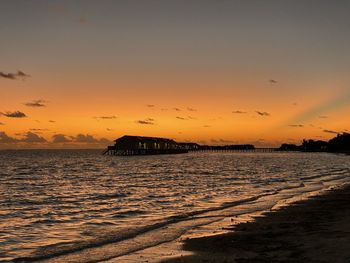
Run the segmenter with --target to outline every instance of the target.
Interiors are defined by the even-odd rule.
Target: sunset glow
[[[350,20],[348,14],[349,2],[343,1],[331,6],[329,1],[319,1],[316,9],[311,1],[300,2],[288,1],[219,1],[214,7],[207,1],[32,1],[14,0],[0,2],[1,61],[0,74],[1,102],[0,107],[0,148],[103,148],[111,141],[125,134],[163,137],[208,144],[252,143],[258,146],[276,146],[284,142],[300,143],[303,138],[327,139],[350,129],[347,119],[350,114],[349,74]]]

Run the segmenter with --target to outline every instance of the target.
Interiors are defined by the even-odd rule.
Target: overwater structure
[[[190,150],[187,145],[182,143],[178,143],[171,139],[154,137],[136,136],[126,135],[115,140],[115,145],[109,146],[104,153],[110,155],[143,155],[166,154],[175,154],[186,153]]]

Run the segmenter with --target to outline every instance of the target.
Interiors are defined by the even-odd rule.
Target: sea
[[[350,156],[346,155],[322,153],[278,152],[265,153],[251,152],[195,152],[173,155],[133,156],[103,156],[100,150],[2,150],[0,154],[0,262],[31,262],[39,260],[43,262],[97,262],[111,259],[176,239],[190,229],[217,221],[230,216],[246,214],[268,210],[280,204],[307,194],[344,185],[350,182]]]

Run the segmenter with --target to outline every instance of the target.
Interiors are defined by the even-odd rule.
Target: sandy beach
[[[350,262],[350,185],[341,189],[331,190],[322,195],[298,202],[273,212],[268,212],[254,221],[240,224],[233,227],[231,232],[208,237],[192,238],[184,241],[183,250],[194,254],[167,260],[162,262],[287,262]]]

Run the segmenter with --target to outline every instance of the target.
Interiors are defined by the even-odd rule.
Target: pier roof
[[[157,142],[155,143],[163,142],[172,143],[176,143],[175,141],[171,139],[155,137],[139,136],[135,136],[125,135],[115,140],[115,142],[122,141],[130,141],[147,142]]]

